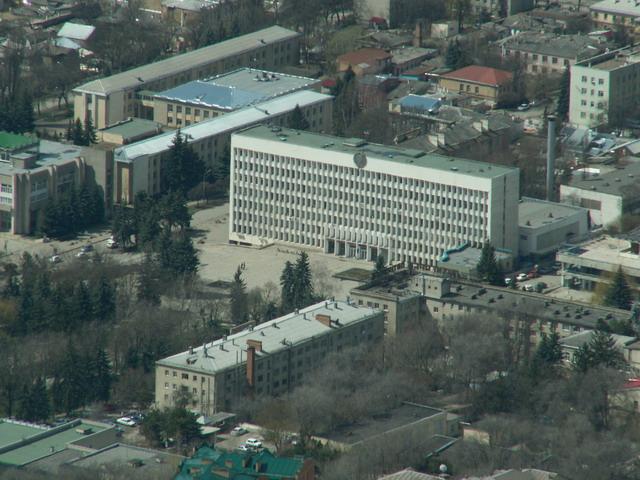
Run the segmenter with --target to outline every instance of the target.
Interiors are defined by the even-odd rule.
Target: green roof
[[[0,420],[0,448],[4,447],[13,443],[30,437],[43,432],[45,429],[30,425],[10,421],[10,422]]]
[[[429,153],[419,150],[372,143],[358,138],[346,138],[305,131],[259,125],[241,131],[234,135],[262,140],[272,140],[296,146],[324,150],[328,152],[346,153],[352,155],[358,152],[362,152],[368,157],[395,163],[455,172],[461,175],[468,175],[480,178],[497,178],[512,172],[518,168],[460,158]]]
[[[33,144],[37,142],[37,138],[29,136],[15,134],[4,131],[0,131],[0,150],[12,150],[16,149]]]
[[[303,467],[304,461],[303,457],[277,457],[265,449],[258,453],[242,452],[226,452],[205,446],[200,448],[193,457],[184,461],[179,474],[175,480],[253,480],[257,479],[266,480],[275,480],[294,479]]]

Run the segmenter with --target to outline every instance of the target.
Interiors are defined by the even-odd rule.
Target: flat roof
[[[437,262],[437,266],[447,270],[451,270],[459,272],[468,273],[476,268],[481,258],[481,249],[468,246],[465,247],[461,246],[460,247],[447,250],[447,259],[439,258]],[[496,249],[495,254],[496,260],[499,262],[503,262],[513,258],[513,255]]]
[[[275,117],[293,110],[296,105],[303,107],[327,101],[334,97],[309,90],[302,90],[238,110],[222,116],[196,123],[180,130],[192,142],[211,137],[227,132],[231,132],[255,123],[266,122]],[[130,162],[141,156],[157,154],[169,150],[177,132],[171,131],[154,137],[117,148],[114,153],[116,160]]]
[[[26,151],[32,153],[39,152],[35,166],[29,169],[17,168],[13,167],[10,161],[0,161],[0,175],[9,175],[36,171],[40,168],[46,167],[52,165],[61,164],[82,156],[83,147],[46,140],[41,139],[38,144],[34,144],[34,146]]]
[[[41,433],[47,430],[47,427],[34,425],[24,422],[1,419],[0,422],[0,449],[17,441],[28,438]]]
[[[179,455],[141,447],[119,443],[117,443],[80,458],[69,463],[69,465],[80,467],[119,466],[126,466],[127,462],[141,462],[135,469],[170,471],[174,472],[178,466],[186,457]]]
[[[611,71],[621,67],[637,63],[640,59],[640,47],[636,46],[628,46],[616,50],[603,53],[583,60],[577,63],[577,66],[593,68],[598,70]]]
[[[604,307],[573,301],[566,301],[531,292],[525,292],[505,287],[494,287],[451,279],[450,284],[450,293],[437,300],[449,303],[506,314],[512,316],[516,313],[531,316],[537,319],[558,323],[562,323],[590,329],[594,329],[599,319],[608,322],[612,320],[625,321],[630,318],[631,312],[614,308]]]
[[[523,196],[518,206],[518,219],[519,227],[524,228],[537,228],[566,220],[569,217],[579,217],[582,215],[586,217],[588,214],[588,210],[584,208],[561,203],[547,201],[524,197]]]
[[[281,41],[299,37],[299,33],[277,26],[273,26],[208,46],[199,49],[135,68],[107,77],[91,81],[74,89],[73,91],[105,95],[118,91],[139,87],[148,82],[155,81],[174,74],[211,63],[217,60],[234,56],[263,46]]]
[[[392,61],[395,63],[402,63],[416,59],[423,58],[428,58],[433,57],[437,55],[438,51],[437,49],[408,46],[404,46],[402,47],[396,48],[391,51],[392,57],[393,55]]]
[[[620,266],[625,270],[633,270],[634,275],[640,275],[640,255],[635,254],[630,251],[631,245],[630,240],[606,235],[584,242],[572,247],[559,251],[557,257],[559,261],[564,262],[577,261],[579,258],[581,264],[588,263],[614,273]]]
[[[78,423],[72,422],[65,425],[66,428],[58,427],[59,430],[49,435],[20,447],[12,449],[0,454],[0,464],[6,464],[16,466],[21,466],[62,450],[66,449],[69,443],[89,436],[78,431],[80,429],[90,429],[93,434],[101,432],[111,427],[107,425],[94,422],[86,422],[82,421]],[[46,429],[38,432],[43,435],[47,431]]]
[[[100,130],[100,132],[120,135],[124,138],[133,138],[156,131],[161,128],[160,124],[151,120],[136,118],[130,118],[113,125]]]
[[[640,195],[640,161],[637,159],[632,159],[624,165],[619,165],[613,170],[601,173],[592,172],[588,174],[578,173],[574,173],[568,184],[570,187],[602,193],[630,198],[634,198]]]
[[[237,70],[207,79],[189,82],[156,94],[153,97],[171,101],[182,102],[228,110],[234,110],[286,94],[312,87],[320,82],[315,79],[250,68],[242,68]]]
[[[342,301],[323,301],[303,309],[296,313],[292,313],[239,332],[203,345],[190,351],[186,351],[157,361],[156,365],[178,368],[186,370],[209,373],[217,372],[246,362],[247,340],[261,341],[263,351],[256,351],[257,358],[267,356],[325,334],[337,329],[380,315],[380,310],[359,306]],[[327,326],[316,319],[316,315],[327,315],[333,320],[339,320],[339,325]]]
[[[595,333],[593,330],[589,330],[565,337],[559,340],[560,344],[567,347],[577,349],[590,342]],[[615,334],[611,334],[612,337],[617,348],[621,349],[627,345],[635,342],[637,338],[629,336]]]
[[[284,128],[275,129],[262,125],[244,129],[234,135],[243,137],[281,142],[291,145],[324,150],[328,152],[345,153],[353,155],[359,152],[366,154],[366,156],[389,162],[404,164],[410,164],[420,167],[456,172],[462,175],[470,175],[483,178],[496,178],[512,172],[517,168],[434,154],[428,154],[423,151],[379,144],[369,143],[361,139],[350,139],[306,131],[301,131]]]
[[[338,428],[330,434],[323,437],[333,441],[338,442],[352,446],[361,442],[372,439],[382,434],[416,422],[420,420],[438,415],[446,412],[442,410],[410,402],[404,402],[401,406],[394,408],[382,415],[361,420],[356,424]]]

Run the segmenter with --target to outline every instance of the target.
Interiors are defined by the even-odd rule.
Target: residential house
[[[448,92],[463,93],[474,98],[485,100],[492,104],[498,104],[502,95],[512,91],[512,82],[513,76],[511,72],[483,66],[472,65],[441,75],[439,83],[440,88]]]
[[[384,50],[373,48],[363,48],[358,50],[343,54],[337,57],[336,62],[336,67],[338,72],[346,72],[350,67],[357,76],[362,76],[366,74],[372,74],[385,73],[391,69],[392,65],[392,54]]]

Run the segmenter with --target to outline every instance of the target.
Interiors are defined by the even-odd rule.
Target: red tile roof
[[[342,63],[347,63],[354,66],[362,63],[375,64],[376,61],[390,58],[393,56],[384,50],[373,48],[363,48],[358,50],[346,53],[337,57],[338,61]]]
[[[512,73],[507,71],[481,66],[472,65],[442,75],[442,77],[495,86],[502,85],[511,81],[512,79]]]

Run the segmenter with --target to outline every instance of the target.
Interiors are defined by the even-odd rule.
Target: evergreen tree
[[[289,122],[289,128],[300,130],[307,130],[310,128],[310,124],[304,115],[298,104],[297,103],[291,115]]]
[[[70,326],[73,331],[80,325],[86,321],[92,320],[93,307],[91,295],[88,287],[84,281],[78,282],[73,291],[73,297],[71,300],[71,307],[70,311],[71,315],[70,321],[71,325]]]
[[[294,267],[292,263],[287,260],[280,277],[281,293],[281,311],[284,313],[288,313],[295,309],[294,286],[295,281],[294,274]]]
[[[541,343],[536,352],[536,357],[540,359],[543,362],[550,365],[559,363],[562,359],[562,350],[559,342],[560,338],[557,332],[553,331],[550,335],[543,334]]]
[[[47,390],[44,378],[38,377],[33,385],[31,389],[31,393],[32,419],[35,421],[46,421],[49,417],[51,413],[49,396]]]
[[[136,233],[135,224],[135,219],[132,211],[129,207],[118,206],[113,209],[111,232],[113,236],[120,244],[124,249],[131,245],[131,236]]]
[[[304,308],[312,303],[314,295],[312,281],[312,276],[307,253],[303,251],[301,251],[294,267],[294,272],[293,276],[294,280],[294,291],[293,289],[294,307],[297,309]]]
[[[93,314],[96,320],[103,322],[113,319],[116,307],[116,295],[115,288],[104,274],[102,274],[93,289]]]
[[[632,303],[632,293],[622,269],[619,267],[606,293],[603,301],[604,305],[622,309],[630,310]]]
[[[182,133],[178,130],[170,148],[169,155],[164,172],[164,178],[163,183],[167,191],[180,192],[185,198],[189,190],[202,180],[204,169],[204,164],[198,154],[195,152]]]
[[[462,68],[468,64],[467,56],[459,41],[455,40],[450,42],[447,48],[445,55],[445,65],[449,68],[454,69],[458,69]]]
[[[622,354],[615,345],[615,341],[610,333],[600,330],[595,330],[589,342],[580,346],[577,352],[575,353],[572,361],[574,370],[584,373],[590,369],[596,367],[621,368],[624,364],[624,358]]]
[[[102,347],[97,350],[95,361],[93,363],[93,370],[92,374],[93,380],[93,390],[95,395],[95,399],[101,401],[105,402],[109,400],[113,376],[109,359],[107,353]]]
[[[84,123],[83,141],[83,145],[89,145],[97,143],[96,131],[92,122],[91,116],[88,116]]]
[[[500,286],[504,286],[504,279],[502,270],[496,260],[494,247],[492,246],[490,242],[486,242],[483,246],[481,253],[481,257],[477,266],[476,269],[480,278],[486,281],[492,285]]]
[[[28,384],[24,384],[18,398],[18,406],[16,414],[16,418],[26,421],[33,421],[33,407],[31,395],[31,390]]]
[[[32,98],[30,94],[25,90],[19,98],[19,104],[15,107],[16,113],[15,124],[14,129],[16,133],[24,133],[33,131],[35,126],[35,119]]]
[[[172,273],[178,275],[192,275],[196,273],[199,265],[199,261],[197,252],[190,237],[185,234],[177,234],[172,240],[169,254],[170,260],[168,264],[162,265]]]
[[[137,287],[137,296],[138,300],[156,306],[160,305],[161,301],[160,294],[161,290],[160,283],[160,274],[158,266],[152,255],[147,253],[141,265],[141,269],[138,276]]]
[[[565,68],[563,75],[561,79],[561,87],[557,105],[557,112],[558,117],[562,120],[566,119],[569,111],[570,93],[570,68]]]
[[[54,404],[57,410],[66,412],[68,414],[85,404],[89,390],[87,383],[86,371],[83,360],[71,343],[69,342],[60,366],[56,371],[52,389]]]
[[[238,266],[233,278],[233,280],[230,291],[230,312],[232,321],[237,324],[243,323],[247,321],[247,316],[248,312],[247,307],[247,301],[246,284],[242,276],[242,270],[240,266]]]
[[[376,257],[376,261],[373,273],[371,278],[372,282],[376,283],[382,281],[386,277],[387,273],[387,269],[385,264],[386,264],[384,256],[379,255]]]
[[[73,133],[74,125],[72,121],[70,120],[69,120],[67,128],[65,135],[65,139],[68,141],[72,141],[74,137]]]
[[[85,143],[86,139],[82,124],[79,118],[75,121],[71,136],[73,143],[80,146],[86,145]]]

